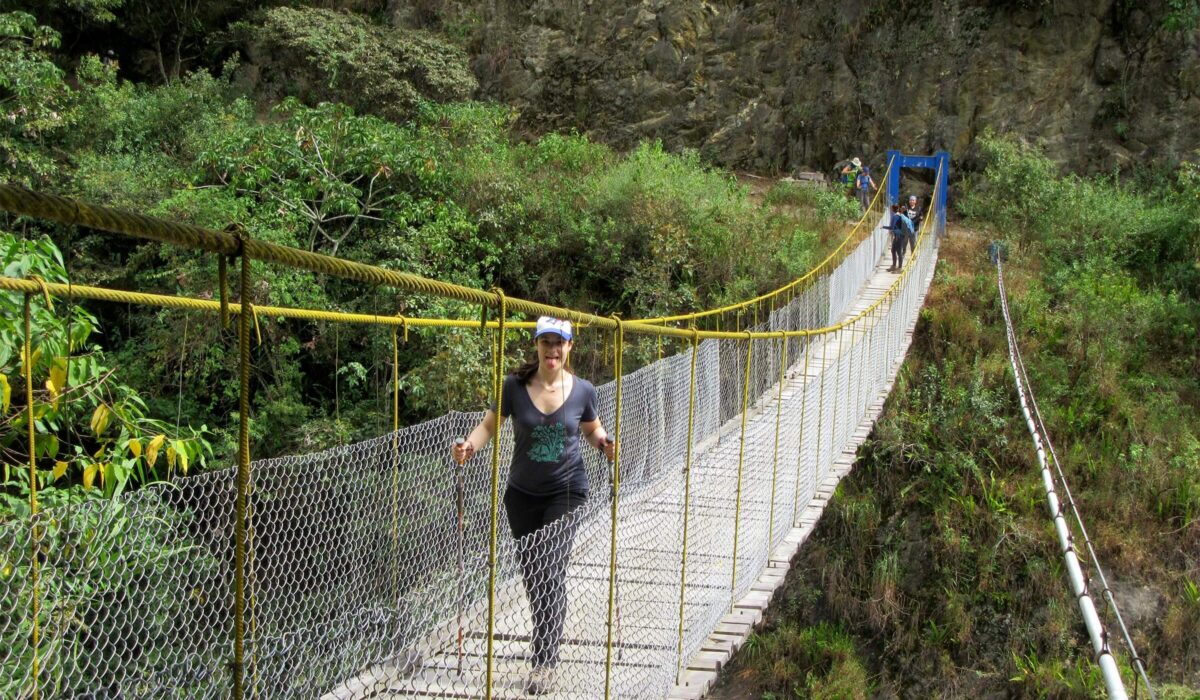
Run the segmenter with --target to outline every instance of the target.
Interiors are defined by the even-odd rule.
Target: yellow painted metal
[[[776,419],[770,503],[769,510],[769,534],[767,542],[767,550],[768,558],[774,542],[774,519],[779,453],[779,441],[783,400],[783,390],[785,379],[788,340],[787,336],[781,336],[780,368],[778,385],[777,404],[777,415]]]
[[[827,271],[843,259],[852,248],[852,244],[860,241],[864,226],[868,221],[882,195],[886,191],[888,178],[891,169],[889,166],[867,210],[836,249],[804,275],[774,290],[745,301],[694,313],[631,320],[631,322],[645,324],[654,324],[693,320],[734,310],[743,309],[751,305],[792,292],[804,284],[814,279],[823,272]],[[866,230],[867,236],[874,231]]]
[[[79,225],[226,254],[238,253],[241,244],[234,234],[165,221],[123,211],[90,205],[62,197],[34,192],[10,185],[0,184],[0,210]],[[254,259],[365,282],[378,286],[387,286],[495,307],[501,302],[497,294],[433,280],[419,276],[255,240],[246,240],[246,250]],[[690,338],[692,334],[686,329],[657,325],[665,320],[682,320],[742,309],[812,278],[810,273],[775,292],[746,302],[676,318],[623,321],[624,333]],[[537,315],[550,315],[611,330],[616,327],[616,320],[575,310],[506,297],[505,302],[509,310]],[[870,308],[834,326],[786,331],[788,338],[827,334],[854,323],[868,312]],[[744,332],[722,332],[718,331],[700,332],[700,337],[733,340],[747,337]],[[902,274],[873,306],[888,302],[903,278]],[[459,325],[459,321],[428,319],[427,325]],[[777,337],[773,332],[755,332],[748,337],[761,339]],[[328,318],[325,311],[308,311],[310,318]],[[928,217],[922,228],[922,237],[929,224]],[[422,325],[411,319],[412,325]]]
[[[495,402],[495,429],[492,437],[490,527],[487,630],[487,652],[485,697],[489,700],[493,697],[494,654],[498,536],[499,517],[500,435],[503,419],[501,407],[503,394],[504,358],[506,347],[506,336],[507,298],[500,289],[494,289],[500,300],[493,349],[493,394]]]
[[[797,458],[797,473],[794,487],[793,510],[793,526],[797,525],[800,482],[803,462],[804,442],[804,430],[809,379],[808,375],[809,363],[813,343],[812,339],[807,339],[804,351],[804,380],[802,389],[800,425]]]
[[[63,298],[86,299],[216,313],[220,313],[223,305],[229,313],[241,313],[241,304],[224,300],[224,302],[186,297],[135,292],[83,285],[71,284],[44,283],[44,287],[52,295]],[[462,328],[477,329],[481,325],[476,319],[437,319],[352,313],[299,308],[255,305],[252,310],[258,316],[357,324],[379,325],[402,328],[406,337],[408,327]],[[0,289],[18,292],[33,292],[42,289],[35,281],[0,276]],[[510,328],[534,329],[535,322],[510,322],[505,325]],[[496,321],[488,321],[486,327],[492,329],[497,327]]]
[[[244,697],[246,598],[247,548],[247,515],[250,478],[250,443],[249,439],[250,401],[250,314],[238,313],[239,370],[239,408],[238,457],[234,520],[234,643],[232,669],[232,695],[235,700],[240,700]],[[251,298],[250,279],[250,257],[245,249],[241,250],[240,298],[244,302]]]
[[[824,402],[825,382],[828,366],[828,353],[829,337],[823,337],[821,344],[822,352],[821,365],[819,369],[820,373],[820,379],[818,401],[818,416],[816,430],[816,439],[814,455],[814,472],[818,469],[821,463],[821,448],[822,426],[824,414]]]
[[[685,481],[684,487],[680,587],[678,639],[676,671],[676,681],[678,684],[683,662],[683,641],[685,617],[685,605],[690,499],[691,469],[694,433],[696,386],[696,373],[699,342],[698,337],[693,337],[690,369],[688,418],[684,473]]]
[[[615,436],[614,453],[612,468],[610,554],[605,682],[605,696],[606,700],[612,697],[612,673],[617,565],[617,537],[620,485],[621,430],[623,381],[624,322],[615,317],[617,328],[614,335],[615,391],[614,432]]]
[[[392,441],[393,470],[392,489],[392,550],[393,562],[399,555],[399,503],[400,471],[399,458],[400,454],[398,433],[399,429],[399,399],[400,395],[399,376],[399,342],[398,331],[393,327],[391,334],[393,352],[392,403],[393,420],[392,425],[393,432]],[[392,579],[394,595],[399,595],[399,571],[397,566],[393,566]]]
[[[737,574],[737,562],[739,542],[740,513],[742,492],[746,426],[748,412],[753,343],[752,334],[746,333],[747,344],[746,365],[743,389],[740,441],[736,485],[732,562],[730,604],[732,610],[735,601]]]
[[[36,443],[33,380],[34,371],[32,345],[32,292],[24,295],[23,319],[24,327],[23,358],[22,362],[24,371],[29,455],[29,500],[31,512],[30,572],[31,592],[30,610],[31,616],[31,697],[36,700],[40,697],[39,668],[40,622],[40,577],[39,536],[37,518],[39,509],[36,461]]]
[[[831,451],[830,458],[831,464],[836,455],[832,453],[832,449],[838,444],[836,438],[840,396],[840,378],[839,371],[835,366],[833,380],[834,384],[833,389],[833,410],[831,411],[830,432],[830,439],[829,444]],[[837,358],[835,362],[839,363],[844,351],[843,344],[843,328],[833,333],[838,351]]]

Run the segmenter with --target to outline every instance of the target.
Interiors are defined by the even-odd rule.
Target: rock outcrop
[[[505,0],[444,2],[425,0],[424,21],[469,22],[475,26],[471,60],[483,96],[520,106],[525,123],[535,129],[576,129],[621,147],[645,139],[660,139],[671,149],[695,148],[722,165],[771,173],[826,167],[853,153],[878,163],[887,147],[919,153],[948,148],[959,164],[970,165],[975,136],[986,128],[1017,133],[1042,146],[1053,159],[1075,170],[1110,170],[1139,162],[1174,161],[1192,155],[1200,143],[1200,31],[1171,28],[1167,0],[1133,3],[1110,0],[1026,0],[1014,3],[920,0],[889,3],[857,0],[817,4],[786,1],[672,0]],[[413,21],[409,11],[397,21]]]

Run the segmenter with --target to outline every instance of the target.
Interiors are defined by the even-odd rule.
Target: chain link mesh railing
[[[900,276],[876,272],[888,240],[887,218],[878,207],[871,212],[874,229],[828,276],[816,280],[739,336],[693,340],[682,351],[624,375],[598,389],[600,417],[619,440],[619,489],[611,488],[616,471],[597,450],[584,449],[591,495],[567,516],[518,541],[510,537],[503,507],[494,503],[490,449],[459,466],[448,449],[482,417],[457,412],[382,437],[313,454],[253,462],[246,506],[244,694],[259,698],[522,697],[534,661],[555,665],[549,688],[555,697],[663,697],[735,600],[746,593],[891,377],[906,331],[926,291],[939,233],[930,215],[911,261]],[[50,508],[0,524],[0,696],[17,698],[225,698],[231,693],[236,472],[228,468],[66,508]],[[893,285],[878,303],[863,310],[855,306],[867,281]],[[500,492],[511,456],[512,436],[507,423],[500,430]],[[496,540],[494,591],[490,586],[489,546]]]

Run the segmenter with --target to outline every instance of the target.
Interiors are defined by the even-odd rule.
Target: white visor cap
[[[570,341],[573,337],[571,321],[546,316],[542,316],[537,319],[535,334],[535,338],[539,337],[545,334],[554,334],[559,336],[565,341]]]

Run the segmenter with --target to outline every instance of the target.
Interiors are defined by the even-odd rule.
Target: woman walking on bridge
[[[541,534],[534,534],[585,504],[588,496],[588,481],[580,447],[581,438],[613,459],[614,443],[610,441],[598,415],[595,386],[566,369],[573,338],[571,322],[543,316],[537,320],[535,335],[536,357],[505,378],[499,410],[501,417],[513,419],[514,447],[508,483],[503,500],[514,538],[518,540],[518,556],[531,610],[532,671],[526,690],[535,694],[545,693],[553,683],[567,605],[565,578],[577,522],[570,518]],[[492,406],[464,442],[454,445],[454,458],[461,463],[483,449],[497,432],[496,406]]]

